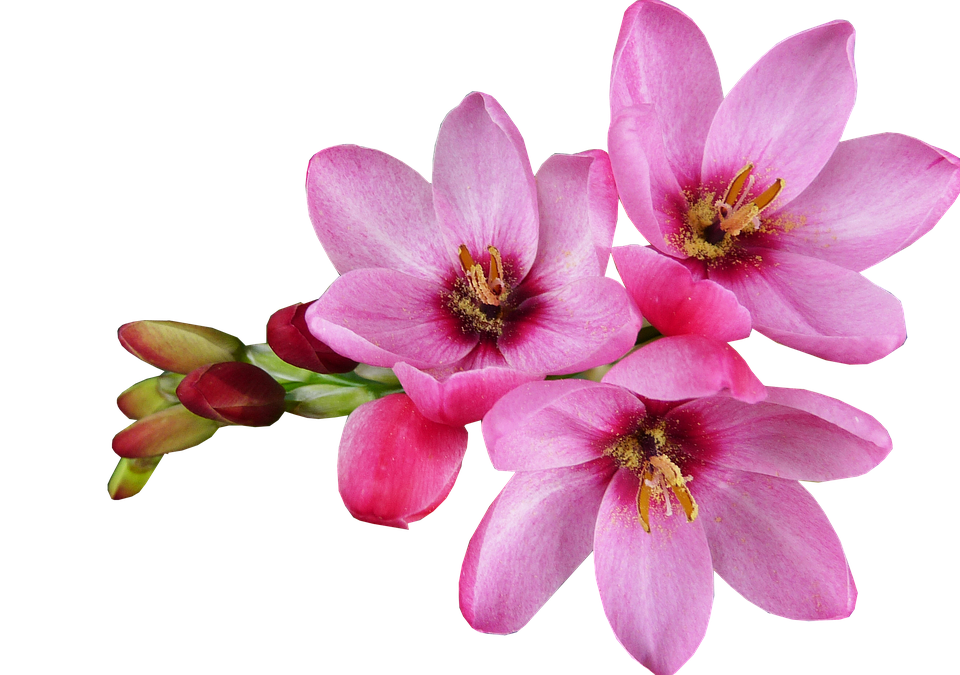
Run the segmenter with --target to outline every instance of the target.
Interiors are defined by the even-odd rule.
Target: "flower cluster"
[[[744,597],[769,612],[796,620],[837,619],[853,612],[857,594],[847,558],[826,516],[801,483],[863,475],[886,457],[893,443],[873,417],[822,393],[764,386],[730,344],[757,331],[788,347],[840,363],[871,363],[898,348],[907,336],[900,302],[859,274],[929,232],[960,192],[960,160],[946,152],[897,133],[839,141],[856,94],[852,25],[837,21],[797,34],[774,47],[724,97],[712,52],[697,25],[677,9],[656,0],[640,0],[626,10],[613,58],[608,148],[550,157],[534,173],[522,136],[501,105],[489,94],[470,93],[439,127],[430,182],[399,160],[378,151],[351,145],[320,150],[309,162],[306,183],[310,220],[339,276],[317,300],[278,310],[267,323],[267,344],[249,345],[215,329],[167,321],[142,321],[120,327],[119,338],[127,350],[165,372],[121,393],[118,407],[134,421],[112,441],[121,461],[108,486],[115,500],[139,493],[164,454],[196,446],[224,425],[269,426],[288,413],[315,418],[347,415],[337,462],[340,495],[355,519],[405,529],[437,508],[453,488],[467,448],[467,425],[478,421],[493,466],[514,473],[469,540],[460,578],[460,607],[469,625],[482,632],[509,633],[522,628],[592,551],[602,604],[615,635],[634,658],[657,675],[675,673],[700,645],[710,616],[714,570]],[[619,203],[650,246],[612,247]],[[620,281],[605,276],[612,257]]]

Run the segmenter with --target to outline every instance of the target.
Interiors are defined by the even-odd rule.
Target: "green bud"
[[[185,374],[205,365],[237,360],[245,345],[237,338],[212,328],[172,321],[138,321],[123,325],[118,330],[118,337],[123,347],[142,360],[163,370]]]
[[[320,419],[347,415],[364,403],[374,400],[378,397],[377,393],[365,387],[335,385],[331,384],[313,384],[299,387],[287,392],[285,399],[286,408],[287,412],[309,418]]]
[[[239,360],[259,367],[281,384],[297,382],[309,382],[318,379],[318,373],[291,365],[279,358],[267,344],[257,344],[245,347]]]
[[[156,376],[142,381],[128,388],[117,398],[117,404],[122,413],[130,419],[138,420],[151,414],[173,406],[178,402],[175,395],[166,395],[161,384],[162,376]]]
[[[392,369],[388,368],[377,367],[365,364],[359,364],[354,371],[359,376],[365,379],[393,386],[399,386],[399,381]]]
[[[119,500],[134,496],[140,492],[149,479],[162,458],[162,454],[158,456],[132,459],[128,458],[121,458],[116,468],[108,482],[108,493],[112,499]]]
[[[195,446],[210,438],[221,425],[217,422],[195,415],[179,404],[147,416],[135,422],[120,432],[113,438],[112,448],[119,456],[129,458],[140,458],[151,457],[185,449]]]

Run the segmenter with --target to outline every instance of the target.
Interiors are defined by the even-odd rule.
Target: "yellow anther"
[[[650,484],[653,482],[653,475],[648,466],[643,472],[640,477],[640,487],[637,496],[637,507],[640,522],[645,532],[650,533],[649,516],[649,507],[652,488]]]
[[[785,183],[783,179],[778,178],[775,182],[753,201],[753,203],[760,212],[773,201],[784,187]]]
[[[733,207],[737,201],[741,191],[749,176],[754,167],[753,163],[749,163],[739,171],[731,182],[725,193],[722,201],[729,206]]]

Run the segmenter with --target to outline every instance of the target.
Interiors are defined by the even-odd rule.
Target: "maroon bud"
[[[352,371],[358,363],[338,354],[324,343],[318,340],[310,333],[305,320],[305,312],[311,303],[298,303],[277,311],[270,318],[267,325],[267,342],[276,355],[284,361],[294,366],[322,374],[341,373]]]
[[[265,371],[255,366],[240,362],[226,362],[207,365],[190,372],[177,387],[176,394],[183,406],[196,415],[222,423],[249,426],[269,426],[278,420],[284,412],[285,389]]]

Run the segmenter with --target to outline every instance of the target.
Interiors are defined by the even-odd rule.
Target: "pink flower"
[[[620,198],[632,222],[656,249],[681,260],[697,278],[707,278],[732,291],[751,315],[753,328],[778,342],[832,361],[868,363],[895,350],[906,338],[902,309],[897,299],[861,276],[860,272],[904,248],[931,229],[960,192],[958,160],[952,155],[909,137],[888,133],[838,143],[854,102],[856,86],[853,58],[854,30],[842,20],[814,28],[783,41],[764,56],[724,98],[712,52],[696,25],[677,9],[655,0],[640,0],[626,11],[613,61],[609,150]]]
[[[622,287],[604,275],[616,219],[617,201],[608,159],[603,151],[550,157],[534,178],[521,135],[498,103],[488,95],[474,92],[445,117],[435,148],[432,186],[409,167],[383,153],[355,146],[339,146],[319,152],[310,162],[306,181],[311,219],[324,248],[342,276],[307,310],[306,319],[313,336],[347,357],[363,363],[394,368],[404,388],[426,418],[456,427],[479,419],[505,391],[546,374],[574,372],[617,359],[633,345],[640,324]]]
[[[596,576],[604,610],[618,639],[634,658],[658,675],[674,673],[690,658],[704,636],[712,605],[714,569],[742,595],[768,612],[795,619],[830,619],[848,616],[855,606],[856,590],[842,547],[826,516],[798,480],[824,481],[863,474],[882,460],[891,448],[889,436],[873,418],[834,399],[803,390],[763,388],[731,347],[706,359],[688,345],[721,345],[695,334],[656,341],[616,365],[600,383],[574,380],[529,383],[504,396],[483,419],[483,434],[494,466],[516,472],[490,507],[469,544],[460,580],[460,607],[470,625],[483,632],[510,633],[522,627],[594,549]],[[675,352],[641,364],[641,355],[663,343]],[[659,388],[651,399],[650,384]]]

